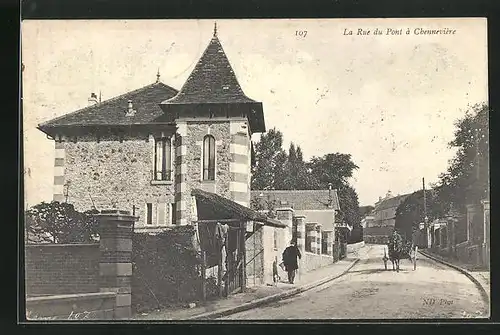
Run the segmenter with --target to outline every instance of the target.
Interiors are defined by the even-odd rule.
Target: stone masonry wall
[[[230,120],[215,121],[177,121],[179,138],[176,144],[176,160],[177,158],[176,182],[177,224],[188,224],[193,219],[191,211],[192,201],[191,190],[195,188],[199,188],[209,192],[216,193],[226,198],[230,198],[229,184],[230,178],[230,172],[229,170],[231,157],[229,148],[230,140]],[[203,161],[202,151],[203,149],[203,140],[206,135],[212,135],[215,140],[215,181],[202,181]]]
[[[67,140],[61,143],[56,143],[56,150],[64,149],[64,154],[59,153],[57,165],[61,166],[64,174],[64,186],[68,202],[74,204],[76,209],[83,211],[91,208],[93,201],[97,209],[110,208],[114,205],[118,208],[132,211],[134,204],[136,208],[135,214],[140,217],[135,227],[146,227],[146,203],[152,203],[152,215],[153,227],[157,224],[166,225],[170,222],[170,206],[174,201],[174,187],[173,182],[158,184],[152,184],[154,163],[154,139],[152,135],[146,134],[138,134],[137,136],[125,138],[121,141],[117,138],[101,138],[99,142],[93,137],[79,138],[74,142]],[[55,182],[61,183],[60,177]]]
[[[262,284],[263,278],[263,262],[264,252],[265,252],[262,239],[263,231],[262,226],[253,234],[247,239],[245,244],[246,252],[246,258],[247,266],[246,264],[247,285],[250,286],[258,285]]]

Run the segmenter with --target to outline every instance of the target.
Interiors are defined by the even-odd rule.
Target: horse
[[[412,246],[409,242],[405,243],[400,235],[396,232],[389,238],[388,249],[389,259],[393,266],[393,271],[399,272],[400,266],[400,259],[411,259],[410,253]]]

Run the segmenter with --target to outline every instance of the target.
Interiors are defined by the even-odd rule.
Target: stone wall
[[[65,201],[67,191],[67,202],[74,204],[76,209],[80,211],[90,209],[94,203],[97,209],[108,208],[114,206],[132,211],[133,206],[137,207],[134,213],[140,217],[136,224],[137,228],[146,227],[146,203],[152,203],[152,217],[153,225],[164,226],[170,224],[170,216],[171,205],[174,201],[174,187],[173,182],[153,182],[154,156],[154,138],[151,134],[139,133],[120,139],[116,137],[107,137],[98,139],[90,136],[77,138],[76,143],[67,138],[62,142],[56,142],[56,159],[54,200]],[[63,174],[64,178],[56,177]]]
[[[247,285],[250,286],[259,285],[263,283],[263,279],[264,269],[263,265],[264,263],[264,252],[266,252],[263,245],[263,230],[260,225],[255,225],[259,228],[246,240],[245,246],[246,248],[246,258],[247,266],[246,264]]]
[[[223,196],[245,206],[249,206],[250,196],[250,152],[251,144],[247,127],[247,121],[243,119],[220,119],[202,120],[178,120],[178,137],[176,144],[175,200],[177,205],[177,221],[181,224],[186,224],[194,219],[191,212],[192,203],[191,190],[197,188]],[[214,136],[215,142],[215,180],[203,180],[203,141],[206,135]]]
[[[25,252],[25,274],[26,296],[32,296],[54,294],[61,294],[99,292],[99,244],[40,244],[38,245],[26,245]]]
[[[114,319],[116,303],[116,293],[112,292],[98,292],[94,293],[79,294],[63,295],[56,295],[40,297],[26,298],[26,316],[27,320],[64,320],[83,321],[88,320],[92,321],[103,320],[110,320]]]
[[[347,244],[347,253],[352,253],[356,251],[357,251],[365,246],[365,242],[363,240],[362,242],[351,244]]]
[[[321,267],[329,265],[334,263],[334,261],[333,256],[327,255],[321,255],[308,252],[305,252],[305,253],[302,258],[303,258],[301,263],[302,269],[303,270],[299,269],[302,273],[311,271]]]

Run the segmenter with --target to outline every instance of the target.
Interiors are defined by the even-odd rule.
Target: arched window
[[[214,137],[210,135],[205,135],[203,143],[203,180],[215,180],[215,141]]]

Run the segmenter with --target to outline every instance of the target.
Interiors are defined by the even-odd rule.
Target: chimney
[[[386,195],[386,198],[391,198],[392,196],[392,194],[390,190],[389,190]]]
[[[90,106],[94,105],[98,103],[98,99],[96,94],[95,93],[91,93],[91,95],[88,100],[88,102],[89,106]]]
[[[127,109],[126,116],[134,116],[136,111],[133,108],[132,100],[128,100],[128,105]]]

